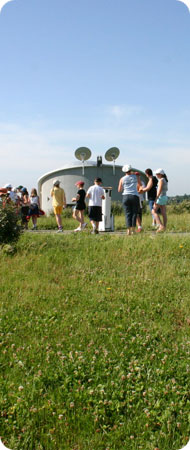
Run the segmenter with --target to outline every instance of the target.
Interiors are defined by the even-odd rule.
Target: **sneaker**
[[[87,225],[87,223],[83,223],[82,225],[82,229],[84,229]]]
[[[37,230],[37,226],[34,226],[32,229],[32,231],[36,231]]]
[[[138,228],[136,232],[138,233],[142,232],[142,227]]]
[[[63,228],[59,228],[57,231],[57,233],[62,233],[63,232]]]
[[[74,229],[74,233],[75,232],[81,231],[80,225],[78,228]]]

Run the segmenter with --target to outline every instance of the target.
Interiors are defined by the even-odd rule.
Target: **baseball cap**
[[[165,173],[163,169],[162,168],[158,168],[160,169],[155,170],[155,174],[158,174],[165,175]]]
[[[57,179],[56,178],[53,182],[54,187],[55,186],[58,186],[60,183],[61,182]]]
[[[122,167],[122,171],[124,172],[128,172],[132,170],[132,167],[129,163],[129,165],[125,165]]]
[[[80,185],[84,185],[85,184],[84,181],[80,180],[76,182],[75,185],[76,186]]]

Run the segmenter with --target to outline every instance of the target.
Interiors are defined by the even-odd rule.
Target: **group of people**
[[[24,229],[28,229],[28,224],[31,217],[33,225],[33,230],[37,230],[37,218],[45,213],[40,209],[40,202],[39,197],[35,188],[32,189],[30,195],[25,187],[21,186],[21,185],[14,189],[11,184],[7,184],[2,188],[0,188],[0,200],[4,205],[8,203],[12,203],[15,207],[16,213],[21,215],[21,223]]]
[[[137,232],[142,232],[142,209],[145,193],[147,193],[148,201],[153,221],[153,226],[156,226],[158,234],[166,229],[167,221],[166,207],[167,201],[168,180],[164,170],[160,168],[156,170],[154,175],[150,168],[145,170],[148,181],[146,185],[142,181],[138,172],[134,172],[131,165],[125,165],[121,170],[126,173],[119,181],[118,192],[122,193],[124,211],[126,220],[127,234],[130,235],[134,233],[137,225]],[[86,193],[84,189],[84,181],[80,180],[75,183],[77,189],[76,196],[71,199],[75,204],[73,208],[73,217],[78,223],[78,227],[73,231],[78,232],[83,230],[87,224],[84,217],[86,206],[85,200],[88,199],[89,213],[89,217],[92,227],[92,234],[99,234],[99,224],[102,220],[102,201],[105,197],[104,190],[101,185],[103,180],[97,177],[94,181],[94,185],[90,186]],[[24,228],[27,229],[30,218],[32,218],[33,230],[37,230],[37,218],[45,213],[40,208],[40,200],[35,188],[32,189],[30,195],[25,187],[21,186],[13,188],[11,184],[6,184],[4,188],[0,188],[0,201],[5,203],[10,202],[14,204],[17,211],[21,216],[21,221]],[[62,219],[62,210],[67,207],[64,189],[60,187],[61,181],[57,179],[53,181],[53,186],[51,190],[52,203],[59,233],[63,232]]]
[[[73,197],[72,200],[75,204],[73,211],[73,218],[80,223],[74,231],[77,232],[81,231],[85,228],[87,224],[84,220],[84,214],[86,207],[85,199],[88,198],[89,200],[89,216],[92,227],[92,234],[99,234],[99,222],[102,221],[102,201],[105,197],[104,196],[104,191],[101,186],[102,182],[101,178],[95,178],[93,186],[89,187],[89,189],[85,193],[84,186],[85,183],[81,180],[77,181],[75,185],[76,185],[77,189],[76,197]],[[56,220],[58,227],[58,232],[63,232],[62,220],[61,215],[62,209],[66,207],[66,199],[64,190],[60,186],[60,180],[54,180],[52,189],[50,194],[52,198],[54,212]]]
[[[167,221],[166,207],[167,201],[168,180],[164,170],[160,168],[155,171],[155,176],[150,168],[146,169],[145,172],[148,179],[147,185],[143,186],[138,172],[132,172],[132,165],[127,165],[122,168],[122,171],[126,173],[119,181],[118,191],[122,193],[123,197],[123,205],[126,219],[127,233],[129,235],[135,232],[136,223],[139,212],[139,195],[147,192],[148,200],[150,209],[153,219],[153,225],[156,225],[158,234],[166,229]]]
[[[154,176],[150,167],[145,172],[149,182],[145,185],[141,179],[139,173],[133,171],[131,165],[126,165],[121,169],[126,174],[119,180],[118,192],[121,192],[123,197],[123,205],[126,219],[127,233],[129,235],[134,233],[137,225],[137,232],[142,232],[142,217],[143,201],[146,191],[153,220],[153,226],[157,226],[157,232],[163,232],[166,228],[167,221],[166,208],[167,201],[168,179],[163,169],[157,169]],[[87,224],[84,219],[84,213],[86,208],[85,199],[89,199],[89,216],[92,227],[92,234],[99,234],[99,224],[102,220],[102,201],[105,197],[103,188],[101,186],[102,182],[101,178],[95,178],[93,186],[89,187],[86,194],[84,187],[84,182],[80,180],[75,184],[78,189],[76,196],[71,199],[75,204],[73,211],[73,218],[79,222],[79,226],[74,230],[76,232],[81,231],[85,228]],[[60,186],[60,180],[54,180],[51,195],[53,199],[53,206],[59,232],[63,232],[61,213],[66,204],[65,192]]]

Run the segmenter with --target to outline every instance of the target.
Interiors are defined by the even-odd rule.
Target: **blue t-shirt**
[[[130,174],[132,175],[127,175],[123,177],[123,190],[122,195],[134,195],[138,196],[137,185],[137,176],[134,174]]]

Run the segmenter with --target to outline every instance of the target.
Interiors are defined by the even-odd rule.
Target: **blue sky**
[[[23,184],[29,188],[37,186],[37,179],[45,173],[58,168],[74,160],[74,150],[80,146],[88,146],[92,151],[92,159],[104,154],[109,147],[116,146],[121,150],[117,164],[130,164],[143,170],[150,166],[153,170],[159,167],[164,168],[169,178],[169,195],[190,193],[189,175],[190,157],[190,14],[185,4],[175,0],[14,0],[4,6],[0,15],[0,155],[0,185],[10,182],[14,185]]]

